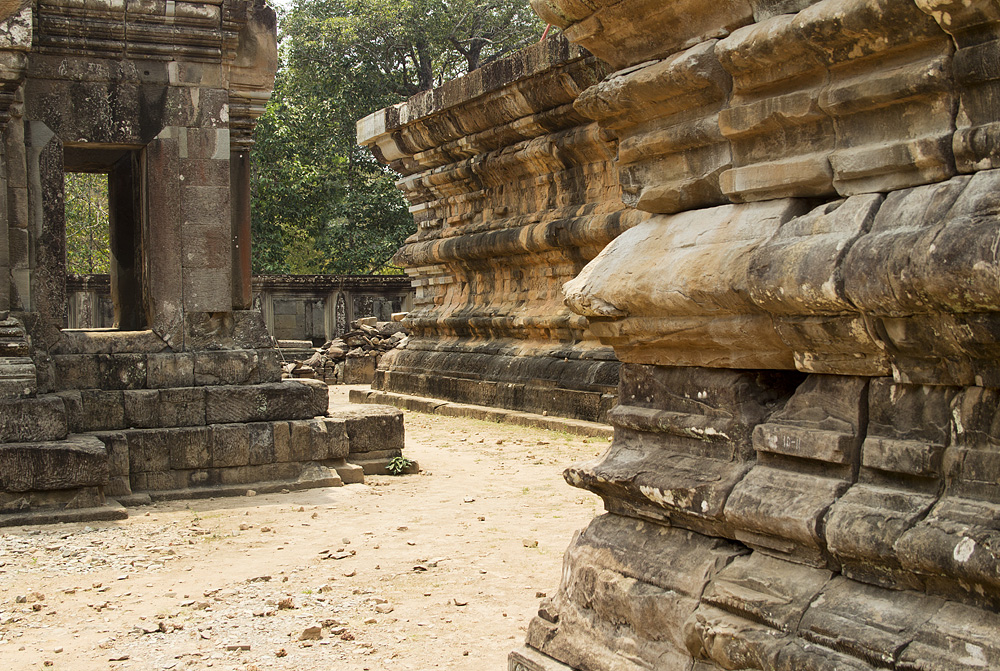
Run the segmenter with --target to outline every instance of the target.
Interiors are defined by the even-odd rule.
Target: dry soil
[[[422,467],[420,475],[367,477],[366,484],[279,494],[173,502],[131,509],[127,521],[10,528],[0,532],[0,669],[136,671],[177,669],[337,671],[412,669],[505,670],[507,652],[520,645],[539,600],[558,586],[562,556],[574,533],[601,511],[598,498],[566,485],[560,474],[569,463],[595,457],[607,448],[607,438],[589,438],[472,420],[406,413],[406,455]]]

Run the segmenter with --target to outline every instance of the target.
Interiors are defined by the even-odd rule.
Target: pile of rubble
[[[380,356],[388,350],[405,347],[408,336],[401,322],[406,313],[396,313],[390,322],[380,322],[374,317],[361,318],[351,323],[352,330],[314,350],[313,354],[307,358],[286,363],[285,372],[289,377],[318,379],[330,384],[371,384]]]

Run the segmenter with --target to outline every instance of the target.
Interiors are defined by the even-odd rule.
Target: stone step
[[[29,339],[21,322],[12,318],[0,320],[0,399],[29,397],[35,395],[37,388],[37,379],[35,366],[31,358],[31,348]]]
[[[109,473],[108,452],[103,441],[94,435],[71,434],[64,440],[52,440],[22,443],[8,443],[0,445],[0,489],[3,493],[0,498],[17,499],[22,493],[72,490],[91,487],[103,487],[108,481]]]
[[[31,398],[0,398],[0,444],[11,443],[35,443],[64,440],[69,433],[65,405],[62,399],[55,395],[45,395]]]
[[[23,356],[0,356],[0,398],[19,398],[33,396],[37,391],[36,368],[31,358]]]

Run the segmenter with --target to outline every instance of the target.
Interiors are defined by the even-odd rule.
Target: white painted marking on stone
[[[966,641],[965,646],[968,656],[959,659],[958,662],[967,666],[985,667],[989,664],[981,647]]]
[[[958,562],[964,564],[970,559],[975,550],[976,544],[974,540],[964,536],[955,547],[953,553],[953,558]]]

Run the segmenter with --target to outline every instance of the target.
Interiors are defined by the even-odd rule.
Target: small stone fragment
[[[320,624],[312,624],[304,629],[300,635],[298,640],[302,641],[315,640],[319,640],[323,638],[322,633],[322,628]]]

